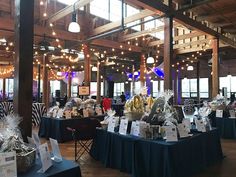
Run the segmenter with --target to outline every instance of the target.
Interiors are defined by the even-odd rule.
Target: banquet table
[[[38,160],[36,160],[36,164],[28,171],[26,173],[22,173],[18,174],[18,177],[66,177],[64,176],[71,177],[81,177],[81,172],[80,168],[78,164],[72,161],[67,160],[63,159],[63,161],[59,163],[53,162],[53,166],[48,169],[45,173],[39,173],[37,172],[41,167],[40,161]]]
[[[38,134],[40,136],[38,137],[43,137],[48,139],[51,138],[55,139],[60,143],[61,143],[73,140],[73,138],[71,132],[67,130],[67,127],[73,127],[78,124],[79,124],[81,119],[85,119],[94,118],[101,120],[104,119],[104,115],[101,116],[97,116],[86,118],[75,118],[69,119],[59,118],[55,118],[43,117],[42,116]]]
[[[236,139],[236,118],[230,118],[222,117],[224,118],[215,117],[215,125],[219,130],[220,135],[222,138],[229,139]]]
[[[146,176],[151,177],[187,177],[192,175],[205,169],[218,161],[222,160],[223,156],[218,129],[214,129],[208,132],[203,133],[195,132],[193,136],[191,137],[181,139],[177,142],[166,142],[163,140],[150,140],[132,136],[130,135],[121,135],[117,133],[111,133],[101,129],[97,129],[96,135],[90,153],[93,158],[102,162],[107,167],[114,168],[132,174],[132,177],[142,177]]]

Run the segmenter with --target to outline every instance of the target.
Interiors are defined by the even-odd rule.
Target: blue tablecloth
[[[220,134],[222,138],[231,139],[236,139],[236,119],[234,118],[224,118],[226,117],[221,118],[215,117],[215,125],[219,130]]]
[[[87,118],[74,118],[70,119],[54,118],[43,117],[42,116],[38,134],[39,134],[40,137],[57,139],[56,140],[60,143],[73,140],[73,138],[71,132],[67,130],[67,127],[74,127],[78,124],[79,124],[81,119],[89,119]],[[103,116],[99,116],[91,117],[89,118],[95,118],[100,119],[104,118],[104,114]]]
[[[81,177],[81,173],[79,165],[72,161],[67,160],[63,159],[63,161],[59,163],[57,163],[53,162],[53,166],[48,169],[45,173],[37,173],[38,170],[42,167],[40,162],[41,161],[37,160],[35,165],[27,172],[26,173],[18,174],[18,177]]]
[[[162,140],[155,141],[153,140],[147,140],[140,138],[127,135],[127,136],[120,135],[116,133],[110,133],[100,129],[98,129],[95,139],[90,152],[95,159],[102,161],[105,165],[107,167],[115,168],[125,172],[131,173],[133,177],[188,177],[206,168],[210,165],[222,159],[223,157],[219,134],[217,129],[204,133],[196,133],[193,137],[185,138],[173,143],[168,143]]]

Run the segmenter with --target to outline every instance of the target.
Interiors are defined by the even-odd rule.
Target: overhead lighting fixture
[[[92,71],[97,72],[97,68],[98,67],[94,66],[92,67]]]
[[[132,78],[128,78],[129,81],[132,81]]]
[[[193,66],[189,65],[187,68],[188,71],[193,71],[194,70]]]
[[[135,76],[139,75],[139,74],[136,70],[134,73]]]
[[[68,31],[74,33],[79,33],[80,31],[80,26],[77,22],[76,14],[75,7],[75,2],[74,5],[74,12],[72,14],[72,20],[69,25],[68,27]]]
[[[147,58],[147,64],[153,64],[154,62],[154,58],[150,56]]]

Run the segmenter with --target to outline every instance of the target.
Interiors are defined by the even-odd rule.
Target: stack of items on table
[[[141,96],[137,95],[126,102],[124,116],[120,118],[115,116],[114,112],[110,111],[104,121],[102,122],[103,128],[111,132],[118,132],[121,134],[129,134],[146,138],[156,139],[157,138],[163,138],[168,140],[166,141],[177,141],[179,136],[181,138],[191,136],[191,129],[201,132],[205,132],[211,129],[210,123],[207,117],[203,113],[196,115],[192,124],[191,125],[190,119],[184,119],[183,117],[179,117],[177,111],[173,106],[171,102],[173,95],[172,91],[168,90],[163,93],[156,99],[147,101],[148,104],[145,109],[144,101],[145,102]]]
[[[50,108],[47,114],[48,117],[59,118],[69,118],[86,117],[90,117],[96,115],[102,115],[103,113],[101,108],[99,104],[96,104],[96,100],[92,99],[88,99],[84,101],[83,101],[79,98],[71,98],[66,104],[64,108],[59,108],[59,105]]]

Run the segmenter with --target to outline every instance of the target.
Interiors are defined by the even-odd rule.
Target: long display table
[[[73,127],[80,123],[81,119],[89,119],[87,118],[74,118],[70,119],[56,118],[43,117],[42,116],[38,134],[39,134],[40,137],[57,139],[56,140],[61,143],[73,140],[73,138],[71,132],[67,130],[67,127]],[[99,116],[89,117],[91,118],[95,118],[101,120],[99,119],[104,119],[104,114],[103,116]]]
[[[81,177],[81,171],[79,165],[76,163],[75,162],[63,159],[63,161],[59,163],[57,163],[53,162],[53,166],[48,169],[45,173],[39,173],[37,172],[41,167],[40,161],[38,160],[37,160],[35,165],[27,172],[26,173],[18,174],[18,177]]]
[[[91,149],[90,153],[95,159],[100,161],[107,167],[118,169],[124,172],[131,173],[133,177],[142,177],[146,176],[151,177],[188,177],[196,173],[205,169],[216,162],[222,160],[223,156],[221,146],[219,134],[217,129],[204,133],[196,133],[191,137],[180,139],[178,142],[168,143],[163,140],[147,140],[129,135],[125,136],[117,133],[111,133],[97,128],[96,136]]]
[[[216,126],[219,130],[220,135],[222,138],[229,139],[236,139],[236,118],[227,118],[225,117],[221,118],[215,117],[215,128]]]

